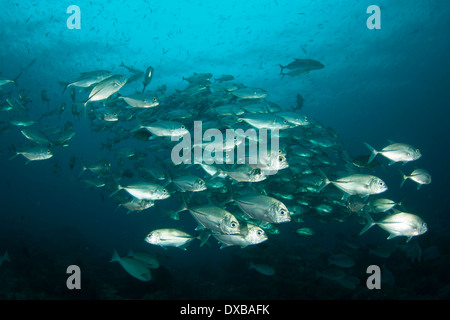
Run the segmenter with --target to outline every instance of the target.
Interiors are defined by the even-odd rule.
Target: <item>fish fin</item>
[[[15,158],[20,154],[16,152],[16,154],[9,158],[9,160],[13,160]]]
[[[344,201],[348,199],[351,195],[352,194],[349,194],[345,192],[344,192],[342,197],[342,201],[343,199]]]
[[[111,197],[117,193],[121,190],[124,189],[119,183],[117,186],[118,189],[109,195],[109,197]]]
[[[402,182],[401,180],[400,188],[403,186],[408,177],[400,170],[398,170],[402,177]]]
[[[391,166],[396,163],[395,162],[394,160],[391,160],[388,165],[389,166]]]
[[[387,240],[394,238],[398,236],[397,234],[389,234],[389,237],[388,235]]]
[[[379,152],[375,150],[377,149],[375,149],[370,145],[368,143],[364,142],[365,146],[371,151],[371,153],[370,157],[368,161],[368,164],[371,163],[378,153]]]
[[[365,216],[367,220],[367,224],[366,225],[361,231],[359,235],[361,235],[363,234],[368,230],[374,225],[376,224],[373,219],[370,215],[371,214],[366,213]]]
[[[132,249],[131,248],[128,254],[128,257],[133,257],[134,255],[134,253]]]
[[[418,191],[420,189],[421,185],[422,184],[418,184],[417,189]]]
[[[406,243],[408,243],[413,237],[414,236],[411,236],[407,237]],[[420,255],[419,257],[419,262],[420,260]]]
[[[110,261],[111,262],[117,262],[115,261],[119,262],[120,261],[120,257],[115,249],[112,257]]]
[[[203,229],[199,234],[197,237],[197,239],[199,239],[201,243],[200,242],[200,247],[202,247],[208,240],[211,235],[211,231],[206,229]]]
[[[320,175],[324,180],[324,182],[320,188],[319,187],[318,192],[320,192],[330,183],[332,182],[327,178],[327,177],[324,172],[320,169],[318,169],[318,171]]]

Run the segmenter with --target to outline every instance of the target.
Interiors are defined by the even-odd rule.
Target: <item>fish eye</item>
[[[185,126],[183,125],[181,125],[181,129],[185,129]]]
[[[283,157],[280,156],[279,159],[280,162],[283,161]]]
[[[167,190],[165,189],[162,190],[163,193],[167,193]]]
[[[262,233],[261,229],[260,231],[259,229],[257,232],[257,235],[261,235]]]
[[[157,98],[155,97],[153,97],[153,101],[156,102],[157,100]]]
[[[231,227],[234,227],[232,228],[236,227],[236,223],[234,222],[232,222],[231,225]]]
[[[280,215],[285,215],[285,210],[281,210],[280,213]]]
[[[283,123],[285,123],[286,125],[287,121],[286,118],[285,120],[284,118]]]
[[[307,121],[308,121],[308,119],[305,115],[304,120]]]

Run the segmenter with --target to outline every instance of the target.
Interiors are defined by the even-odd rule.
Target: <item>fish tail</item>
[[[283,73],[283,69],[286,68],[280,64],[279,65],[281,69],[280,71],[280,75],[284,74]]]
[[[365,216],[367,220],[367,224],[366,225],[361,231],[359,235],[361,235],[363,234],[368,230],[374,225],[376,224],[371,216],[367,213],[366,212]]]
[[[196,238],[200,240],[200,247],[201,247],[205,244],[206,244],[211,235],[211,234],[210,230],[206,229],[203,229]]]
[[[320,192],[323,189],[329,184],[332,182],[327,178],[327,177],[324,172],[320,169],[318,169],[319,173],[323,179],[324,181],[322,185],[319,189],[318,191]]]
[[[113,262],[120,261],[120,257],[115,249],[112,257],[110,261],[111,262]]]
[[[401,180],[400,188],[403,186],[408,177],[400,170],[398,170],[402,177],[402,182]]]
[[[117,193],[124,188],[119,184],[117,186],[117,190],[110,194],[109,197],[111,197]]]
[[[375,150],[372,146],[365,142],[364,141],[365,146],[371,151],[371,153],[370,157],[368,161],[368,164],[372,162],[375,157],[378,153],[379,152]]]

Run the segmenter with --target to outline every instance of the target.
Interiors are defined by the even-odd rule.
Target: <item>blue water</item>
[[[78,1],[9,1],[4,3],[0,16],[2,47],[0,54],[0,77],[12,79],[35,58],[36,62],[19,77],[17,88],[11,85],[1,88],[17,97],[17,90],[23,88],[31,99],[29,117],[35,118],[65,102],[67,106],[62,116],[42,119],[41,127],[62,126],[68,121],[72,121],[76,134],[67,147],[55,149],[53,159],[28,163],[22,156],[9,160],[14,154],[11,147],[26,142],[19,129],[9,124],[8,112],[1,111],[0,120],[8,129],[1,134],[0,164],[1,174],[0,255],[8,251],[12,261],[0,265],[0,299],[368,299],[448,299],[450,294],[448,270],[448,167],[450,138],[448,106],[450,31],[450,3],[443,1],[288,1],[281,0],[225,1]],[[381,149],[390,140],[412,144],[421,150],[422,158],[403,167],[399,164],[376,171],[390,187],[387,197],[399,200],[404,198],[406,207],[428,223],[428,232],[411,240],[424,251],[438,250],[430,259],[412,260],[399,247],[405,243],[404,237],[388,240],[386,232],[375,227],[359,238],[361,247],[354,255],[356,262],[350,273],[361,281],[356,288],[349,289],[314,275],[327,266],[327,257],[343,246],[352,234],[357,236],[363,226],[355,221],[320,223],[307,217],[305,222],[279,225],[280,235],[270,235],[266,243],[243,249],[236,247],[221,249],[212,239],[209,246],[200,247],[194,241],[185,252],[175,248],[164,249],[146,244],[143,239],[154,228],[172,227],[194,232],[196,224],[188,213],[182,214],[179,221],[171,220],[156,207],[142,213],[126,215],[102,189],[91,189],[77,179],[83,164],[92,164],[101,157],[113,158],[101,145],[112,133],[94,132],[88,118],[73,116],[70,111],[71,98],[59,83],[72,81],[82,72],[102,69],[125,74],[120,62],[143,71],[150,65],[155,69],[149,90],[166,84],[167,96],[185,88],[188,83],[182,79],[196,73],[211,72],[216,78],[223,74],[235,75],[235,82],[266,89],[269,99],[287,110],[296,105],[296,94],[301,93],[305,101],[301,112],[338,132],[346,150],[355,155],[368,153],[363,141]],[[161,267],[153,272],[153,281],[143,283],[131,277],[116,263],[109,263],[113,250],[125,256],[130,249],[150,252],[158,257]],[[319,60],[326,67],[301,77],[280,76],[279,64],[286,65],[295,58]],[[373,264],[386,266],[395,277],[395,284],[382,284],[381,290],[368,290],[366,267]],[[416,191],[416,184],[408,180],[400,190],[400,176],[397,169],[411,171],[416,167],[426,168],[433,177],[433,182]],[[66,267],[74,263],[82,269],[82,289],[74,292],[66,288]],[[366,25],[368,5],[377,4],[381,10],[381,30],[369,30]],[[81,13],[81,29],[68,29],[66,8],[73,4],[79,6]],[[277,273],[270,278],[247,268],[250,259],[272,265]],[[381,258],[367,253],[378,244],[397,248],[389,258]],[[315,229],[319,233],[310,239],[295,237],[294,231],[303,226]],[[121,143],[126,146],[143,145],[131,138]],[[72,155],[78,159],[73,170],[68,166]],[[168,207],[177,207],[176,198],[165,201]],[[46,91],[49,102],[41,101],[41,90]]]

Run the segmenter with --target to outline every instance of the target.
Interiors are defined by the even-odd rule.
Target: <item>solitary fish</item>
[[[407,240],[406,243],[410,241],[412,237],[417,236],[423,234],[428,231],[427,225],[420,217],[412,214],[403,212],[401,212],[391,215],[390,215],[379,221],[375,222],[369,214],[365,214],[368,221],[366,226],[362,230],[360,233],[360,236],[373,226],[377,225],[388,232],[389,232],[389,237],[386,239],[391,239],[398,236],[406,236]]]
[[[366,197],[373,194],[378,194],[386,191],[388,188],[383,180],[375,176],[370,175],[366,174],[354,174],[340,178],[335,181],[330,181],[320,169],[319,171],[324,179],[324,183],[321,188],[322,189],[330,183],[334,185],[338,188],[344,191],[344,199],[348,199],[349,195],[354,195],[356,194],[361,196]]]
[[[408,144],[400,143],[393,143],[387,146],[380,151],[375,150],[372,146],[367,143],[364,143],[368,149],[372,152],[368,162],[370,164],[375,157],[379,153],[390,160],[389,166],[397,162],[403,162],[405,163],[419,159],[421,157],[421,153],[419,149],[417,149],[412,146]]]
[[[151,81],[153,74],[153,70],[154,70],[152,66],[149,66],[146,70],[144,76],[144,80],[143,84],[144,86],[142,92],[143,93],[148,85]]]
[[[10,160],[15,158],[16,156],[21,155],[22,155],[29,160],[25,163],[27,164],[32,161],[36,161],[49,159],[49,158],[53,157],[53,155],[50,149],[46,147],[38,146],[34,146],[36,147],[27,148],[23,150],[19,151],[16,151],[16,153],[12,158],[11,156]]]
[[[431,176],[429,172],[423,169],[415,169],[409,176],[405,175],[402,171],[399,170],[402,176],[402,181],[400,187],[402,187],[404,183],[407,179],[411,179],[413,181],[417,183],[417,190],[419,190],[421,186],[422,185],[431,183]]]

